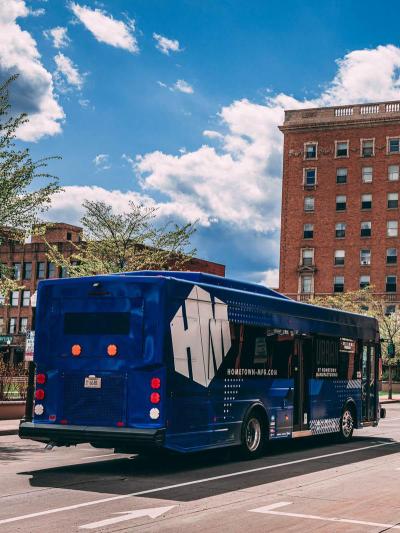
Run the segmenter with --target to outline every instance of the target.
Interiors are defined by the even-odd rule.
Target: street
[[[273,445],[263,458],[245,462],[236,460],[228,450],[184,456],[141,457],[117,454],[83,445],[73,448],[57,448],[47,452],[43,445],[28,441],[22,441],[14,435],[0,437],[0,531],[34,532],[39,531],[175,531],[241,531],[250,527],[255,531],[384,531],[388,529],[400,529],[400,497],[398,493],[400,469],[400,403],[387,405],[387,418],[378,427],[358,431],[350,444],[334,443],[331,438],[300,439]]]

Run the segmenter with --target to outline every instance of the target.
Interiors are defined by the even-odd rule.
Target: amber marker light
[[[80,345],[78,344],[72,345],[71,352],[74,357],[80,356],[82,351],[82,349]]]
[[[117,355],[118,350],[116,345],[114,344],[109,344],[107,348],[107,352],[108,356],[113,357]]]

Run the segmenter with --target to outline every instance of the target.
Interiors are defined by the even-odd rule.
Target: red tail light
[[[160,394],[157,392],[153,392],[152,394],[151,392],[150,399],[151,403],[156,404],[158,404],[160,401]]]
[[[41,385],[45,384],[46,380],[46,374],[40,373],[36,375],[36,383],[40,385]]]
[[[35,392],[35,399],[39,400],[43,400],[45,396],[45,393],[43,389],[37,389]]]
[[[116,345],[114,344],[109,344],[107,348],[107,352],[108,356],[113,357],[117,355],[118,350]]]
[[[80,345],[78,344],[72,345],[71,352],[74,357],[80,356],[82,351],[82,349]]]
[[[161,381],[160,378],[157,377],[153,377],[151,380],[151,388],[155,389],[159,389],[161,385]]]
[[[123,427],[125,425],[124,422],[120,421],[118,421],[116,425],[119,427]]]

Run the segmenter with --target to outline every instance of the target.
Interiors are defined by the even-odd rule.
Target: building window
[[[303,249],[301,252],[301,264],[304,266],[310,266],[314,264],[314,249]]]
[[[12,291],[11,294],[10,298],[10,302],[12,307],[18,307],[19,305],[19,291]]]
[[[335,228],[335,237],[338,238],[343,238],[345,237],[346,229],[346,223],[336,223]]]
[[[335,141],[336,149],[335,148],[336,157],[348,157],[349,149],[349,145],[348,141]]]
[[[3,335],[5,332],[5,322],[3,317],[0,317],[0,335]]]
[[[13,276],[14,280],[21,280],[22,272],[22,270],[21,263],[13,263]]]
[[[398,221],[394,220],[391,221],[387,221],[387,237],[397,237],[398,235]]]
[[[389,138],[388,141],[388,153],[399,153],[400,151],[400,138]]]
[[[371,183],[373,180],[373,167],[363,167],[362,170],[362,182],[365,183]]]
[[[46,266],[45,262],[38,262],[37,265],[37,278],[40,279],[45,279],[46,275]]]
[[[316,168],[307,168],[305,169],[304,170],[303,183],[305,187],[314,187],[316,184]]]
[[[361,222],[361,226],[360,235],[362,237],[370,237],[372,232],[372,225],[370,221],[365,221],[367,222]]]
[[[399,179],[399,165],[390,165],[388,168],[388,177],[389,181],[398,181]]]
[[[62,266],[60,270],[60,277],[63,278],[68,278],[69,276],[69,274],[68,267],[64,266]]]
[[[388,193],[387,196],[387,207],[391,209],[394,208],[398,208],[398,193]]]
[[[71,232],[67,232],[67,240],[70,241],[72,240],[72,234]]]
[[[5,298],[4,294],[0,294],[0,307],[4,305],[5,303]]]
[[[23,267],[23,279],[26,280],[31,280],[32,276],[32,263],[30,262],[24,262]]]
[[[29,307],[30,305],[30,300],[31,294],[29,290],[23,290],[22,293],[22,306],[25,307]]]
[[[304,224],[303,231],[303,238],[306,239],[312,239],[313,237],[314,229],[314,225],[312,224]]]
[[[388,248],[386,251],[386,263],[389,264],[397,264],[397,249],[395,248]]]
[[[371,251],[368,249],[362,249],[360,252],[360,264],[363,265],[370,265],[371,261]]]
[[[305,276],[301,276],[301,283],[300,290],[301,288],[301,293],[306,293],[308,294],[312,293],[312,288],[313,280],[312,276],[308,275],[303,275]]]
[[[338,195],[340,196],[336,196],[336,211],[341,211],[346,210],[346,196],[342,195]]]
[[[53,278],[57,277],[57,274],[56,267],[55,263],[51,262],[49,262],[48,265],[48,278]]]
[[[9,323],[9,327],[8,332],[9,334],[13,334],[17,332],[16,331],[17,319],[15,318],[10,318]]]
[[[337,168],[336,173],[336,183],[339,184],[343,184],[347,183],[348,168]]]
[[[386,276],[386,292],[396,292],[397,288],[397,283],[396,276],[394,275],[390,275]]]
[[[314,211],[314,197],[305,197],[304,200],[304,211],[309,211],[307,212]]]
[[[361,153],[362,157],[372,157],[374,154],[374,139],[362,139],[361,142]]]
[[[19,331],[21,333],[26,333],[28,328],[28,318],[26,317],[22,317],[20,318]]]
[[[386,316],[390,316],[392,314],[396,312],[396,305],[392,304],[388,305],[387,305],[385,309],[385,314]]]
[[[317,157],[317,143],[305,143],[304,148],[305,159],[316,159]]]
[[[361,209],[371,209],[372,207],[372,194],[363,194],[361,197]]]
[[[368,275],[361,275],[359,281],[359,288],[362,289],[363,289],[369,286],[370,284],[370,276]]]
[[[334,265],[337,266],[343,266],[345,262],[345,250],[335,250],[334,255]]]
[[[344,290],[344,276],[335,276],[334,279],[334,292],[338,293],[339,292],[343,292]]]

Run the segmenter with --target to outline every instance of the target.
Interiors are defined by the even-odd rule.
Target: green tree
[[[373,293],[373,287],[370,286],[364,289],[320,297],[315,297],[310,303],[318,305],[366,315],[376,318],[379,324],[380,335],[384,342],[382,344],[382,354],[383,364],[388,367],[389,387],[388,397],[392,399],[392,384],[393,368],[400,363],[400,313],[397,311],[390,314],[386,314],[387,302],[382,298]]]
[[[29,148],[22,148],[16,145],[16,133],[19,127],[29,120],[27,113],[13,114],[11,108],[9,93],[10,87],[18,76],[13,76],[0,86],[0,227],[7,238],[22,242],[31,231],[33,226],[38,222],[40,215],[48,209],[53,195],[61,190],[56,177],[45,171],[49,160],[55,158],[45,158],[35,161],[31,157]],[[6,295],[10,289],[14,287],[11,273],[5,265],[0,265],[0,293]]]
[[[195,253],[195,249],[190,249],[190,240],[196,228],[191,223],[180,226],[171,222],[159,227],[156,222],[157,209],[130,202],[128,211],[118,213],[114,213],[112,206],[100,201],[84,201],[83,205],[85,212],[81,220],[83,228],[83,240],[79,243],[73,243],[74,251],[70,257],[64,257],[54,245],[50,245],[48,254],[51,261],[68,270],[70,276],[77,277],[98,274],[144,270],[183,270]]]

